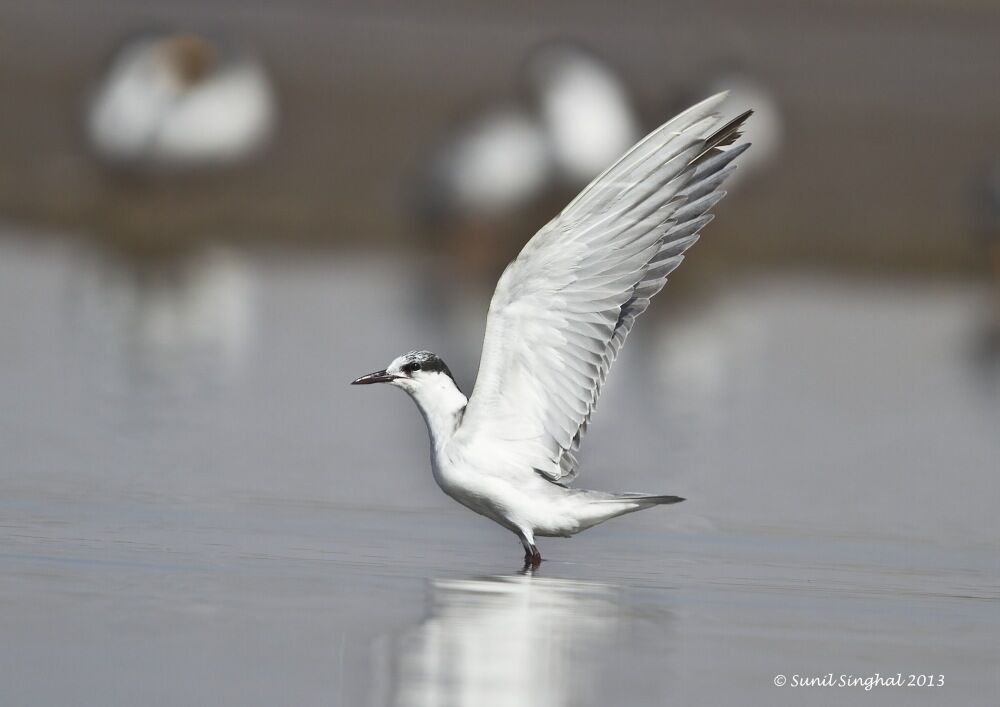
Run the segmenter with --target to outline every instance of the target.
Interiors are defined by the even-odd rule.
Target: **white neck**
[[[437,374],[421,381],[419,385],[406,388],[417,405],[427,425],[431,440],[432,447],[439,448],[448,442],[457,430],[461,422],[468,400],[448,375]]]

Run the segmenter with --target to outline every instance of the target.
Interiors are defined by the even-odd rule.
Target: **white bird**
[[[569,536],[614,517],[656,505],[682,502],[678,496],[640,493],[617,494],[569,487],[578,472],[576,454],[609,370],[636,318],[644,311],[712,216],[706,212],[725,195],[719,188],[749,143],[733,146],[750,110],[725,124],[717,112],[726,94],[718,94],[681,113],[646,137],[581,192],[556,218],[541,229],[502,273],[490,305],[478,377],[471,399],[462,394],[445,363],[432,352],[414,351],[394,359],[387,368],[356,379],[353,384],[388,383],[411,394],[430,431],[432,475],[444,492],[460,503],[517,534],[524,548],[526,566],[537,567],[542,557],[534,541],[537,536]]]
[[[559,177],[567,184],[577,188],[590,180],[630,147],[641,134],[627,86],[612,66],[590,51],[571,43],[557,42],[542,47],[532,56],[526,68],[526,73],[541,124],[544,128],[553,165]]]
[[[491,106],[462,123],[430,151],[419,172],[415,203],[423,218],[444,222],[487,221],[523,210],[553,189],[567,185],[575,189],[586,183],[632,145],[640,134],[627,87],[611,66],[595,54],[577,45],[561,42],[543,45],[530,57],[523,72],[529,95],[523,101],[507,101]]]
[[[429,212],[446,211],[453,217],[462,218],[479,215],[489,218],[522,207],[544,189],[551,176],[552,168],[544,132],[529,114],[514,105],[495,108],[461,129],[440,147],[429,162],[424,175],[426,195],[421,194],[424,210]]]
[[[92,99],[87,120],[87,134],[97,155],[110,163],[148,168],[184,168],[229,163],[251,156],[265,144],[274,123],[275,111],[272,87],[260,64],[249,56],[194,34],[168,34],[143,37],[125,45],[118,53]]]

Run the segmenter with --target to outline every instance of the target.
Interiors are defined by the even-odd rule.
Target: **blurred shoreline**
[[[403,250],[416,236],[404,210],[405,182],[432,136],[444,134],[456,116],[494,95],[518,96],[517,74],[524,56],[542,41],[570,35],[600,51],[626,77],[647,130],[675,113],[680,96],[699,91],[688,79],[710,72],[722,56],[742,63],[773,88],[786,112],[788,138],[778,163],[747,188],[730,196],[698,258],[739,263],[787,262],[850,270],[869,266],[906,271],[972,273],[982,266],[969,201],[970,182],[1000,150],[1000,94],[992,89],[1000,76],[1000,10],[975,3],[819,3],[807,7],[772,1],[751,12],[736,2],[663,8],[651,2],[633,7],[623,28],[608,25],[616,10],[587,3],[571,19],[542,8],[531,18],[500,17],[486,6],[436,5],[417,14],[400,3],[392,20],[359,6],[332,8],[303,3],[264,10],[224,2],[166,7],[88,3],[72,7],[0,5],[0,45],[4,46],[0,90],[6,98],[0,122],[0,213],[16,222],[94,234],[96,239],[125,244],[194,243],[209,239],[308,247],[339,245]],[[96,164],[82,141],[81,113],[112,45],[142,26],[216,27],[224,14],[226,28],[255,46],[274,74],[282,115],[276,139],[266,154],[243,166],[176,179],[164,176],[128,180]],[[565,201],[553,196],[506,241],[510,255]],[[472,28],[477,28],[477,42],[466,41]]]

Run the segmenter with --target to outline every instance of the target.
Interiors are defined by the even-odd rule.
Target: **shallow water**
[[[0,240],[0,628],[0,704],[345,705],[831,704],[866,699],[877,704],[995,704],[1000,694],[1000,515],[1000,405],[988,368],[977,367],[972,351],[982,293],[975,287],[766,275],[727,284],[700,306],[674,304],[669,289],[638,328],[609,382],[584,449],[582,484],[598,488],[679,493],[687,503],[614,521],[571,540],[542,540],[546,561],[536,576],[518,575],[521,551],[515,537],[451,503],[432,483],[420,417],[397,391],[350,388],[346,382],[412,347],[436,349],[465,383],[473,378],[486,292],[436,293],[409,263],[341,256],[295,259],[213,252],[166,268],[110,261],[56,240]],[[942,687],[776,687],[780,675],[942,675]]]

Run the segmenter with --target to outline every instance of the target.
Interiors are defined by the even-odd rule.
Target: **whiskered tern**
[[[526,566],[537,567],[541,560],[535,537],[568,537],[621,514],[685,500],[673,495],[604,492],[570,487],[578,472],[577,452],[607,375],[629,331],[712,217],[707,211],[726,194],[720,187],[750,143],[736,144],[749,111],[726,123],[717,112],[726,94],[718,94],[690,108],[651,133],[589,185],[556,217],[535,234],[500,278],[490,304],[478,378],[470,399],[460,391],[444,361],[429,351],[412,351],[393,360],[387,368],[356,379],[353,384],[388,383],[407,392],[417,404],[430,432],[432,474],[443,491],[463,505],[516,533],[524,547]]]

